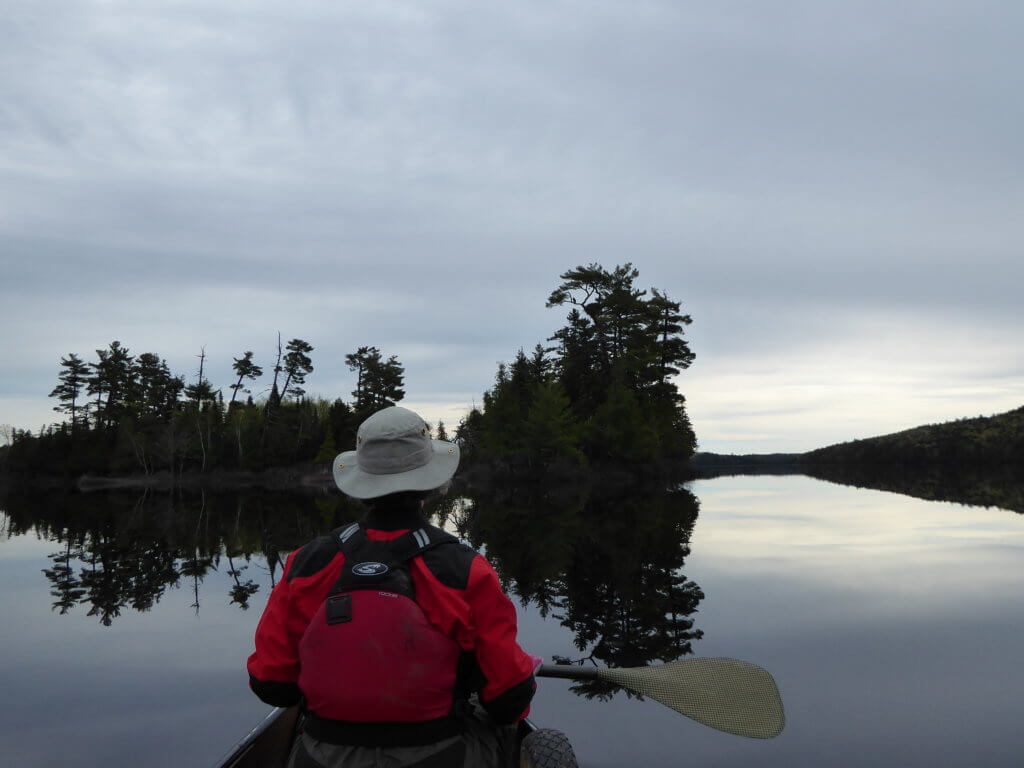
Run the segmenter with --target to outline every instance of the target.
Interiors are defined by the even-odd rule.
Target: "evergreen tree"
[[[521,349],[511,365],[500,364],[493,388],[484,394],[484,411],[478,428],[480,457],[507,467],[545,463],[559,455],[570,463],[584,464],[576,454],[582,447],[586,456],[599,462],[622,463],[637,468],[657,463],[678,465],[694,451],[695,438],[674,378],[692,363],[694,357],[681,331],[692,319],[680,311],[680,305],[659,290],[643,291],[634,286],[639,272],[629,263],[610,270],[593,263],[563,272],[559,286],[548,296],[547,307],[569,305],[567,324],[550,337],[555,345],[547,349],[538,344],[530,358]],[[550,424],[558,424],[565,438],[557,438]]]
[[[357,385],[352,394],[355,399],[354,407],[357,412],[362,413],[394,405],[404,397],[404,369],[394,354],[385,360],[377,347],[360,347],[354,353],[347,355],[345,359],[349,369],[357,373]]]
[[[645,293],[634,288],[633,283],[639,272],[628,263],[609,272],[599,265],[593,263],[585,267],[581,266],[561,274],[562,283],[549,295],[546,306],[550,307],[570,304],[583,310],[593,329],[591,340],[596,346],[598,366],[603,374],[609,371],[613,362],[621,356],[626,347],[631,327],[636,321],[641,299]]]
[[[358,348],[355,352],[345,356],[345,360],[349,369],[356,373],[356,388],[351,393],[354,398],[354,406],[357,411],[365,410],[366,401],[363,394],[367,368],[372,360],[380,361],[380,350],[375,347],[364,346]]]
[[[278,386],[279,375],[283,372],[283,368],[281,364],[283,353],[281,341],[281,335],[278,331],[277,353],[273,370],[274,374],[268,402],[265,412],[265,421],[271,420],[273,411],[281,401],[281,392]]]
[[[474,406],[469,413],[461,420],[455,431],[454,441],[459,445],[462,456],[467,459],[472,457],[481,449],[484,417],[482,412]]]
[[[368,370],[367,387],[371,408],[377,409],[392,406],[404,398],[404,369],[395,355],[391,355],[386,361],[376,361]]]
[[[126,399],[131,396],[134,382],[133,358],[127,348],[121,346],[121,342],[114,340],[106,350],[96,349],[98,361],[90,364],[93,372],[88,381],[88,393],[96,396],[95,409],[95,418],[97,426],[110,427],[115,425],[125,409]]]
[[[134,377],[135,386],[132,411],[141,416],[167,423],[179,406],[179,398],[186,387],[181,377],[172,376],[166,362],[155,353],[144,353],[139,355],[135,362]]]
[[[72,352],[67,358],[61,358],[62,372],[58,375],[59,383],[49,395],[58,399],[61,405],[53,407],[55,411],[69,413],[71,418],[72,435],[74,435],[79,420],[77,414],[79,397],[88,385],[89,366]]]
[[[330,405],[327,415],[327,427],[334,437],[336,446],[351,446],[355,444],[357,427],[359,423],[355,414],[348,404],[338,398]]]
[[[534,400],[528,411],[523,428],[525,442],[529,449],[530,461],[550,468],[560,464],[571,468],[585,466],[586,460],[579,448],[579,429],[573,421],[568,398],[558,383],[540,384],[536,389]]]
[[[643,411],[634,392],[618,378],[609,388],[606,400],[597,410],[587,426],[587,454],[598,459],[628,464],[649,464],[657,459],[660,445],[657,432],[653,422]]]
[[[328,430],[325,437],[320,446],[314,460],[317,462],[331,462],[339,453],[332,431]]]
[[[480,435],[480,445],[485,455],[492,460],[505,464],[526,450],[522,430],[518,428],[525,416],[521,401],[515,396],[508,368],[504,363],[500,363],[493,388],[483,395],[484,410]]]
[[[282,398],[290,394],[297,400],[306,393],[299,385],[305,383],[305,376],[313,371],[313,365],[307,354],[315,349],[305,341],[297,338],[292,340],[286,345],[287,353],[284,357],[284,371],[286,376],[282,392]]]
[[[188,399],[193,402],[196,409],[201,410],[214,402],[216,394],[211,384],[205,377],[204,373],[205,357],[205,347],[201,347],[201,354],[197,356],[201,362],[198,371],[196,384],[192,385],[188,385],[185,389],[185,394]]]
[[[249,394],[251,390],[244,388],[243,383],[244,379],[248,379],[254,381],[262,375],[262,368],[253,362],[253,351],[246,351],[241,358],[235,358],[232,367],[234,371],[238,376],[238,380],[230,386],[233,391],[231,399],[229,403],[229,410],[234,403],[239,391]]]
[[[607,381],[613,366],[617,365],[628,385],[637,392],[648,391],[649,396],[676,399],[677,393],[670,379],[693,362],[694,356],[682,335],[683,326],[693,322],[689,315],[679,314],[680,303],[671,301],[663,292],[653,289],[651,298],[645,299],[647,292],[636,289],[632,284],[639,274],[629,263],[610,272],[596,264],[576,268],[561,274],[562,283],[548,297],[547,306],[573,305],[568,326],[551,337],[562,344],[563,358],[568,357],[574,375],[583,374],[585,379]]]

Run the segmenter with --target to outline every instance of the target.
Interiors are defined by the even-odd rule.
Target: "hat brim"
[[[430,461],[422,467],[394,474],[374,474],[363,471],[357,464],[357,451],[345,451],[335,458],[332,468],[334,481],[339,489],[347,495],[359,499],[369,499],[405,491],[428,491],[442,486],[452,478],[459,464],[460,454],[458,445],[445,441],[431,440],[432,455]]]

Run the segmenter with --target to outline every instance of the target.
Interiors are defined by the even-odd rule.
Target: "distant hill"
[[[1010,469],[1024,469],[1024,407],[998,415],[966,419],[934,425],[922,426],[892,434],[833,445],[802,454],[799,459],[800,465],[843,465],[850,466],[879,465],[914,467],[1006,467]]]
[[[698,452],[689,462],[695,477],[708,478],[730,475],[771,475],[800,474],[840,484],[893,492],[929,500],[954,502],[973,506],[998,507],[1024,513],[1024,411],[1024,407],[1003,414],[919,427],[888,435],[834,445],[801,454],[726,455]]]

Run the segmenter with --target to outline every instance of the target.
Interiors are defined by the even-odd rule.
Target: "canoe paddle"
[[[724,732],[745,737],[767,739],[780,735],[784,726],[784,712],[780,694],[773,678],[766,670],[748,662],[722,658],[693,658],[660,665],[630,668],[603,668],[568,665],[541,665],[535,675],[542,677],[553,677],[579,680],[600,679],[650,698],[700,723]]]

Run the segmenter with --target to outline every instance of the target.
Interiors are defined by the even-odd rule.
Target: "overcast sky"
[[[249,350],[269,370],[278,334],[314,345],[309,394],[349,399],[354,382],[343,355],[370,344],[406,365],[407,405],[453,426],[491,384],[498,363],[552,335],[565,312],[543,306],[560,273],[577,265],[635,263],[641,286],[663,289],[694,317],[687,334],[697,360],[679,379],[702,449],[723,452],[799,451],[933,422],[1004,411],[1024,404],[1024,46],[1024,4],[1017,2],[689,2],[674,0],[615,2],[352,2],[0,0],[0,320],[3,330],[0,422],[33,430],[58,418],[50,398],[62,356],[74,352],[88,360],[115,338],[135,353],[154,351],[191,379],[205,347],[210,380],[229,395],[232,359]]]

